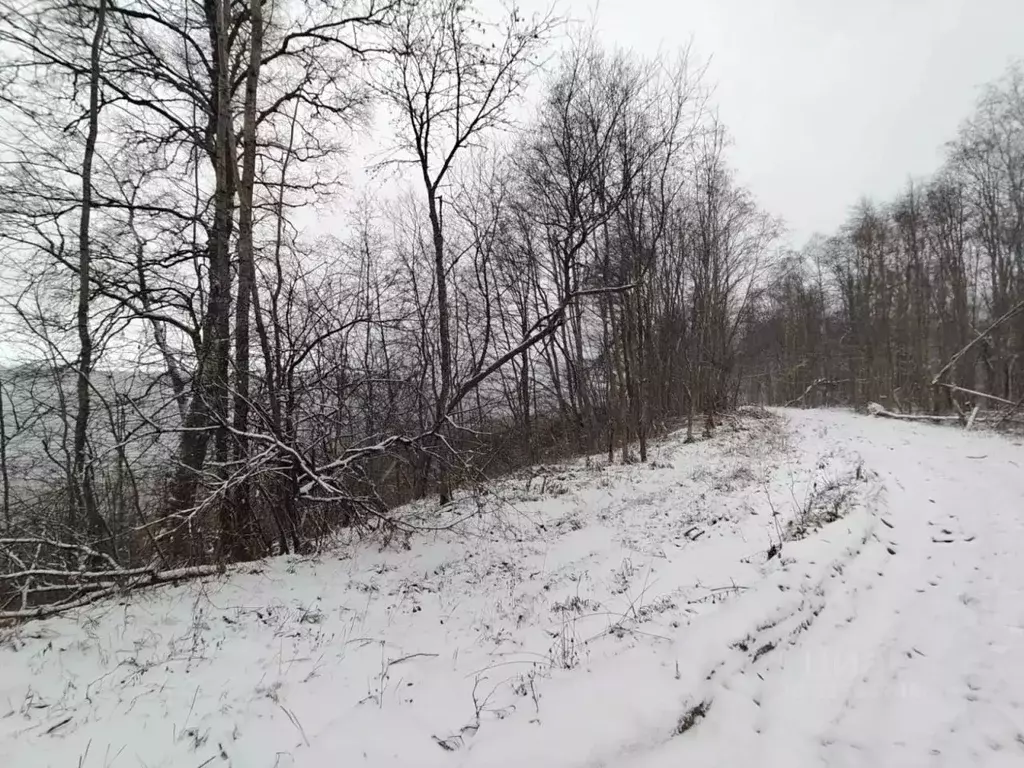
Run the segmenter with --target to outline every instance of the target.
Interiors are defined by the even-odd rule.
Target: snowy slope
[[[285,557],[236,569],[226,577],[148,592],[0,634],[0,766],[164,767],[489,766],[909,766],[1024,765],[1024,534],[1024,447],[999,437],[833,412],[787,411],[772,419],[741,418],[724,426],[713,440],[692,445],[669,437],[647,466],[607,466],[599,459],[546,468],[503,484],[485,499],[464,501],[466,513],[481,504],[485,514],[452,531],[417,535],[388,545],[345,541],[315,558]],[[787,539],[779,556],[767,558],[781,531]]]

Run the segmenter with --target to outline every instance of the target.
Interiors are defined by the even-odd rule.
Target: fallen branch
[[[6,548],[17,545],[36,545],[49,547],[60,550],[79,553],[95,559],[102,559],[108,562],[115,570],[121,567],[116,560],[106,553],[100,552],[82,543],[75,543],[63,542],[40,537],[14,537],[12,538],[0,538],[0,547]]]
[[[985,329],[981,332],[970,342],[954,355],[938,373],[933,377],[932,384],[933,386],[937,385],[945,374],[971,349],[979,342],[988,336],[991,331],[1016,315],[1024,311],[1024,301],[1022,301],[1012,307],[1001,316],[994,321]]]
[[[886,418],[910,421],[919,421],[935,423],[946,423],[960,421],[960,416],[943,416],[928,414],[901,414],[889,411],[879,404],[873,402],[868,404],[867,410],[870,415],[882,418]]]
[[[84,606],[118,593],[125,593],[146,586],[214,575],[225,572],[223,566],[215,565],[206,565],[179,568],[161,571],[149,570],[140,573],[138,569],[122,572],[118,575],[130,574],[124,582],[105,588],[96,590],[67,601],[47,604],[35,608],[0,612],[0,621],[15,621],[46,617]],[[73,580],[80,573],[72,571],[61,574],[71,580],[66,587],[70,592],[80,588]]]
[[[50,616],[90,604],[115,593],[115,588],[97,591],[73,600],[61,603],[48,604],[35,608],[0,612],[0,622],[26,620]]]
[[[869,403],[867,409],[869,414],[876,417],[921,422],[928,422],[938,424],[948,424],[952,422],[959,422],[969,429],[976,424],[983,424],[992,427],[998,427],[1009,421],[1015,424],[1019,423],[1020,419],[1013,419],[1014,412],[1024,403],[1024,399],[1001,412],[988,415],[980,411],[979,406],[974,406],[970,413],[961,412],[956,415],[912,414],[901,414],[890,411],[876,403]]]
[[[947,383],[939,382],[935,386],[942,386],[954,392],[959,392],[995,401],[1007,405],[1012,406],[1016,405],[1014,402],[997,396]]]

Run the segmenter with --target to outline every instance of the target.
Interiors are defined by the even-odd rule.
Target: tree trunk
[[[172,508],[180,513],[193,506],[200,476],[204,467],[211,433],[215,435],[215,459],[222,463],[228,458],[225,425],[227,417],[227,385],[231,275],[229,249],[233,225],[235,158],[231,150],[232,128],[229,54],[230,36],[230,0],[208,0],[204,6],[211,37],[214,95],[209,126],[214,137],[211,158],[215,174],[214,219],[207,250],[209,265],[209,287],[200,354],[194,379],[192,399],[180,445],[179,464],[171,494]]]
[[[0,384],[0,482],[3,486],[2,491],[2,504],[4,521],[7,533],[11,531],[13,521],[10,503],[10,487],[7,448],[8,437],[7,433],[2,381]]]
[[[82,165],[82,203],[79,227],[79,279],[76,323],[80,347],[80,354],[77,379],[77,410],[74,428],[73,463],[75,518],[83,518],[94,541],[102,551],[112,555],[114,550],[107,527],[98,510],[92,483],[92,471],[87,462],[87,438],[91,404],[91,378],[93,363],[93,345],[89,321],[90,300],[91,254],[92,174],[98,131],[100,106],[99,101],[101,44],[104,35],[107,9],[106,0],[99,0],[94,33],[90,51],[90,70],[88,126]]]
[[[447,271],[445,262],[442,211],[443,201],[438,197],[434,188],[430,186],[428,194],[429,215],[432,230],[434,253],[434,267],[438,305],[440,363],[440,374],[441,378],[436,415],[438,435],[432,444],[439,455],[439,473],[438,482],[439,504],[444,505],[451,501],[451,492],[446,443],[443,436],[446,431],[445,425],[452,389],[453,376],[450,325],[450,309],[448,301],[447,280]]]
[[[243,114],[242,151],[242,173],[239,185],[238,281],[235,320],[235,363],[234,424],[237,458],[241,465],[248,455],[248,441],[245,436],[248,428],[250,389],[250,313],[252,294],[256,290],[253,245],[253,196],[256,149],[256,103],[262,53],[263,31],[262,0],[251,0],[249,65],[246,80]],[[250,483],[243,477],[236,487],[231,502],[223,507],[221,548],[225,555],[236,561],[248,558],[253,526]]]

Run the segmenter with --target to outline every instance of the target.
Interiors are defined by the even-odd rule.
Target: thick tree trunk
[[[100,105],[99,101],[101,44],[104,37],[107,7],[106,0],[99,0],[94,33],[90,51],[90,70],[88,126],[82,165],[82,201],[79,228],[79,278],[76,320],[80,349],[77,383],[77,410],[74,428],[73,465],[76,517],[83,518],[91,536],[101,551],[112,555],[114,550],[109,531],[98,509],[92,482],[92,469],[88,464],[87,447],[88,427],[90,418],[93,357],[93,344],[89,322],[90,300],[91,256],[92,171],[98,133]]]
[[[262,0],[252,0],[250,7],[250,39],[249,64],[246,80],[243,114],[242,151],[242,172],[239,186],[238,282],[235,321],[235,383],[233,424],[235,431],[236,457],[240,463],[247,459],[248,441],[245,436],[248,429],[250,390],[250,314],[252,294],[256,290],[253,239],[253,197],[255,176],[257,95],[262,54],[263,34]],[[222,552],[231,559],[236,561],[248,558],[254,531],[251,503],[251,487],[246,477],[236,485],[230,504],[225,505],[221,523]]]
[[[194,505],[200,476],[206,463],[210,435],[215,437],[215,459],[223,465],[227,457],[226,425],[228,397],[228,350],[230,330],[231,274],[229,250],[233,227],[235,160],[232,150],[232,123],[230,105],[230,73],[229,60],[230,0],[207,0],[205,8],[213,52],[214,99],[209,128],[212,135],[211,158],[215,173],[214,220],[207,247],[209,284],[201,347],[190,406],[180,444],[179,465],[171,491],[172,509],[182,513]]]

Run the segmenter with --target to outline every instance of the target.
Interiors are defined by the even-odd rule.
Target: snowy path
[[[816,597],[823,610],[796,643],[735,674],[723,685],[706,720],[684,738],[635,762],[648,767],[679,765],[682,756],[701,765],[958,766],[1024,765],[1024,450],[996,437],[960,433],[937,427],[861,419],[843,413],[789,413],[799,430],[825,427],[878,471],[886,488],[886,502],[866,541],[846,558]],[[753,696],[760,705],[754,714],[742,699]]]
[[[1024,449],[1019,440],[832,412],[786,411],[783,422],[744,419],[705,444],[666,440],[650,466],[603,466],[592,461],[545,469],[543,479],[510,481],[496,496],[495,512],[470,531],[411,542],[411,550],[351,544],[318,558],[280,558],[237,570],[230,578],[156,591],[0,635],[0,766],[323,768],[334,765],[595,768],[677,768],[681,766],[1024,766]],[[842,518],[766,557],[776,530],[809,509],[825,509],[836,499]]]

